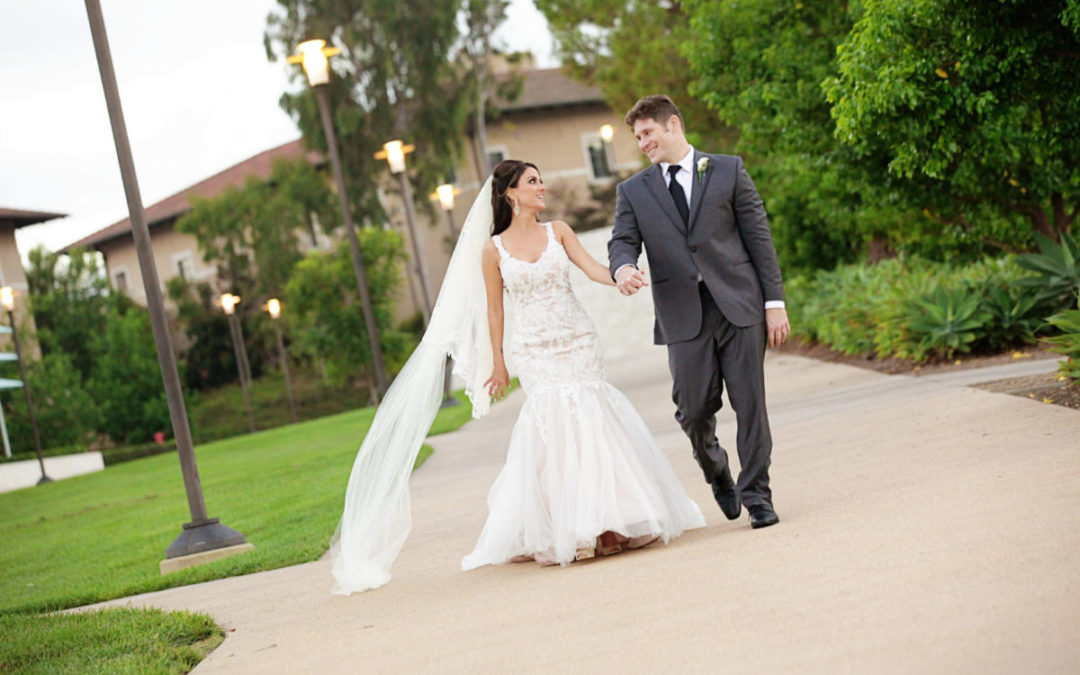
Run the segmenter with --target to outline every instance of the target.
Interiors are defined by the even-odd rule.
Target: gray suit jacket
[[[652,165],[618,185],[614,230],[608,245],[611,273],[626,264],[636,264],[644,244],[651,271],[651,284],[656,320],[653,337],[656,344],[670,344],[691,339],[699,333],[702,319],[698,291],[699,273],[721,312],[734,326],[747,327],[764,321],[764,301],[783,300],[782,278],[764,206],[739,156],[695,153],[689,224],[685,227],[676,209],[659,165]],[[709,167],[700,180],[697,169],[699,159],[708,157]]]

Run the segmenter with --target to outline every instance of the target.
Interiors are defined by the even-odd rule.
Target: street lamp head
[[[312,87],[328,84],[329,80],[329,70],[328,57],[340,53],[340,48],[325,48],[326,41],[319,39],[303,41],[298,45],[296,54],[287,58],[289,63],[301,63],[309,82]]]
[[[265,307],[266,311],[270,314],[271,318],[277,320],[280,316],[282,307],[280,301],[276,298],[272,298],[267,301]]]
[[[444,211],[452,211],[454,207],[454,200],[455,196],[459,191],[455,189],[452,184],[445,184],[437,186],[436,193]]]
[[[401,140],[394,140],[383,144],[383,150],[373,155],[377,159],[386,159],[389,163],[391,172],[395,174],[400,174],[406,170],[405,155],[416,148],[412,145],[405,145]]]
[[[6,311],[13,311],[14,305],[14,292],[11,286],[5,286],[0,289],[0,305],[1,303]]]
[[[235,306],[239,303],[241,299],[239,296],[229,293],[225,293],[220,296],[219,302],[226,315],[233,315],[235,311]]]
[[[614,130],[611,124],[603,124],[600,129],[600,135],[603,141],[607,142],[611,142],[613,138]]]

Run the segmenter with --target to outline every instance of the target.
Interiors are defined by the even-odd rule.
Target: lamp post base
[[[166,560],[242,545],[246,543],[244,535],[220,523],[218,518],[213,518],[201,521],[184,523],[180,534],[167,549],[165,554]]]
[[[456,406],[460,405],[460,401],[455,398],[451,396],[449,397],[445,397],[441,403],[440,408],[447,408]]]
[[[42,477],[37,481],[36,485],[41,485],[54,482],[50,477],[46,475],[42,475]]]
[[[160,573],[164,575],[183,569],[207,563],[227,557],[254,550],[254,546],[248,542],[239,545],[216,549],[174,558],[170,558],[160,561],[159,565]]]

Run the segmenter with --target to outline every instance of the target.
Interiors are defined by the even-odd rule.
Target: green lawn
[[[178,459],[174,453],[118,464],[98,473],[0,495],[0,614],[67,608],[148,591],[312,561],[323,555],[338,520],[351,464],[374,413],[367,408],[197,446],[196,452],[208,514],[242,533],[257,548],[250,552],[162,577],[157,565],[189,515]],[[453,430],[469,419],[471,407],[459,392],[463,405],[441,410],[431,433]]]
[[[223,633],[210,617],[186,612],[165,613],[159,610],[140,610],[117,608],[104,611],[42,616],[0,615],[0,672],[41,673],[187,673],[223,640]]]

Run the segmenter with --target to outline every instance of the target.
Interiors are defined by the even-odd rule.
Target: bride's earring
[[[519,215],[520,213],[520,208],[517,200],[516,199],[512,199],[512,208],[514,215]]]

